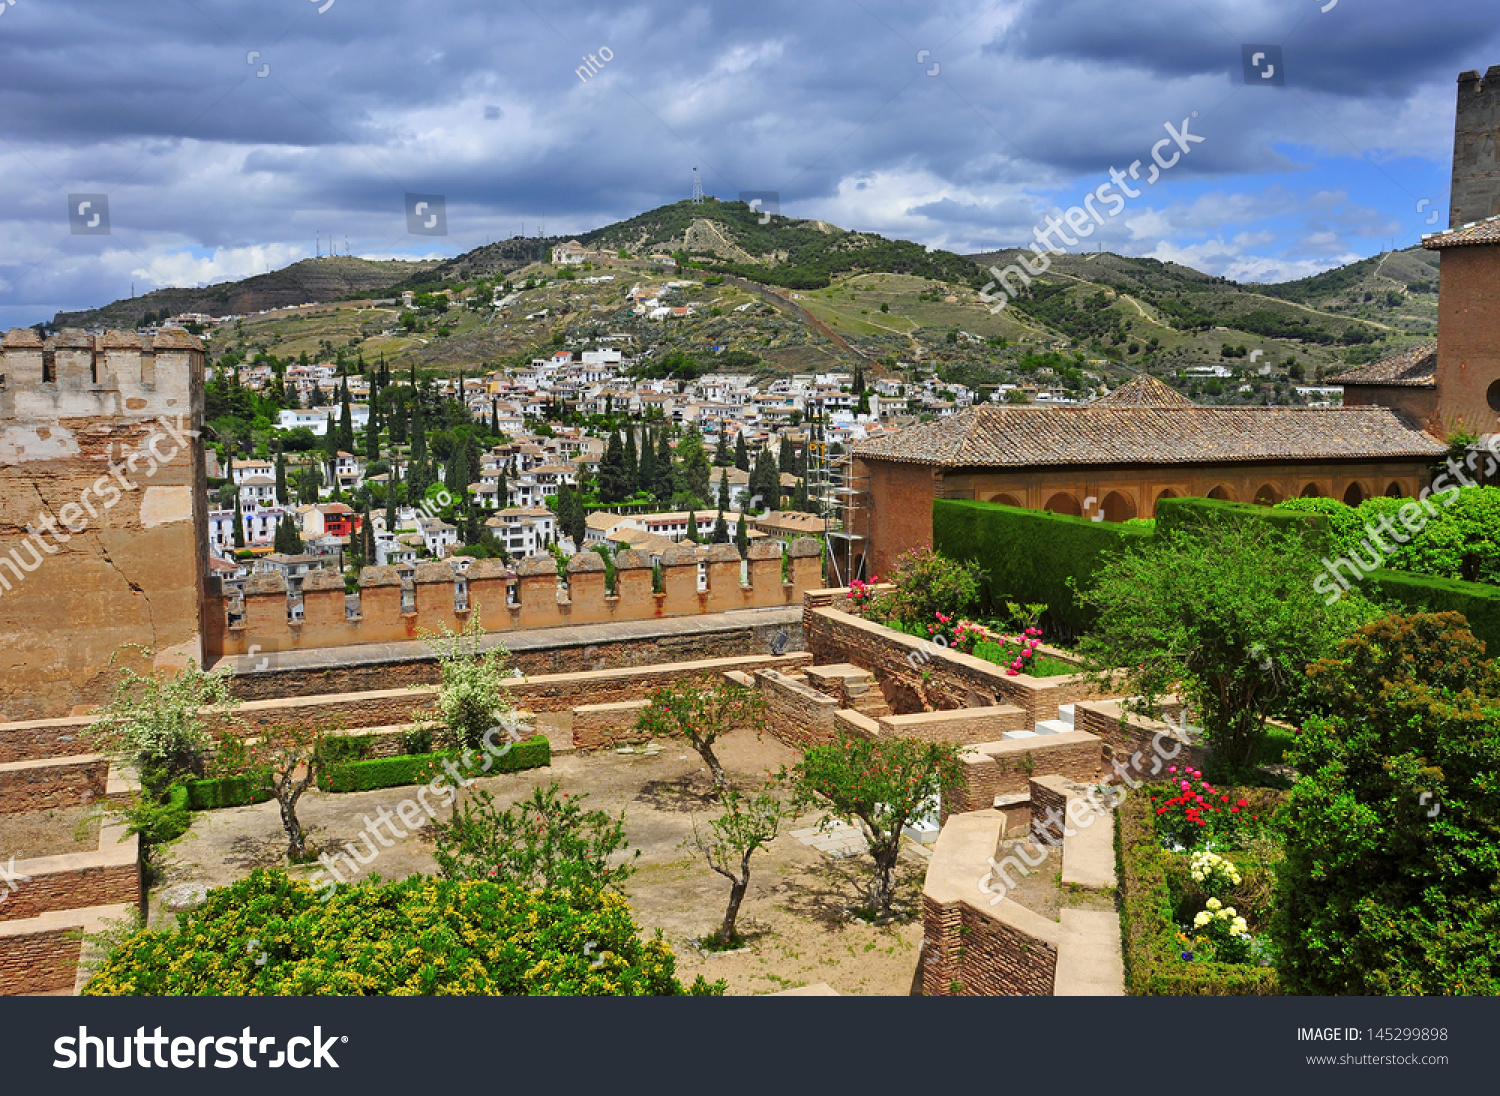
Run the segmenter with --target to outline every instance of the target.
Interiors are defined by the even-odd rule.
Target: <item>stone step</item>
[[[1075,705],[1071,703],[1059,705],[1059,720],[1071,726],[1075,725]]]
[[[1073,732],[1073,724],[1060,720],[1045,720],[1038,723],[1035,728],[1035,734],[1042,735],[1063,734]]]
[[[1009,740],[1020,739],[1027,739],[1037,737],[1037,732],[1023,730],[1019,731],[1002,732],[1001,738]]]

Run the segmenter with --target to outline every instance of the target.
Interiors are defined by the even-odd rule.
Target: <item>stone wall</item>
[[[663,684],[693,677],[711,678],[730,670],[752,671],[766,666],[792,670],[808,661],[810,656],[801,652],[778,656],[763,655],[517,678],[509,686],[516,706],[534,712],[561,712],[583,705],[646,699]],[[233,726],[247,727],[251,733],[294,727],[319,727],[330,731],[392,727],[416,722],[430,710],[436,695],[435,686],[416,687],[245,702],[235,710],[233,721],[211,728],[218,734]],[[34,725],[20,724],[0,727],[0,738],[23,744],[34,739]],[[66,725],[79,734],[91,719],[77,716],[70,720],[47,721],[52,732]],[[46,762],[43,768],[65,766],[66,761]],[[18,765],[0,766],[0,774]],[[17,777],[18,787],[25,783],[25,777]]]
[[[803,650],[800,609],[780,609],[564,629],[538,629],[495,638],[508,650],[507,665],[529,676],[602,670]],[[287,653],[262,661],[261,656],[226,659],[234,669],[233,692],[243,700],[368,691],[436,683],[441,679],[439,664],[429,645],[419,640],[400,643]]]
[[[18,761],[74,756],[94,752],[95,746],[90,737],[81,730],[88,722],[75,717],[13,724],[0,723],[0,764]]]
[[[51,994],[69,991],[74,987],[82,945],[81,934],[82,924],[74,926],[56,927],[11,935],[0,932],[0,996]]]
[[[1032,726],[1023,710],[1010,704],[987,707],[945,710],[936,712],[881,717],[876,720],[881,736],[909,738],[930,742],[957,745],[997,742],[1005,732],[1028,730]]]
[[[90,851],[15,861],[16,878],[25,877],[0,905],[0,921],[22,920],[50,912],[116,904],[140,905],[142,898],[142,870],[138,835],[126,836],[126,826],[119,824],[101,825],[97,849]]]
[[[1121,702],[1112,700],[1083,702],[1075,705],[1075,727],[1095,735],[1104,742],[1104,768],[1113,773],[1116,760],[1132,780],[1164,778],[1164,768],[1170,764],[1187,764],[1199,769],[1209,760],[1207,747],[1184,740],[1180,725],[1182,706],[1176,697],[1163,698],[1163,713],[1180,722],[1176,725],[1125,712]]]
[[[206,485],[201,444],[195,440],[203,415],[203,348],[197,340],[171,330],[151,339],[118,330],[95,336],[71,329],[44,341],[29,329],[11,329],[0,348],[0,605],[0,721],[65,716],[82,706],[102,703],[116,677],[108,668],[112,655],[129,643],[154,651],[153,656],[128,649],[119,657],[138,670],[179,666],[202,657],[201,599],[207,556]]]
[[[575,749],[582,751],[611,747],[628,742],[641,741],[651,736],[635,731],[636,722],[649,703],[649,699],[613,703],[580,706],[572,708],[572,741]]]
[[[1102,744],[1096,736],[1080,730],[1066,733],[982,743],[964,751],[961,758],[965,774],[964,787],[953,794],[945,807],[953,813],[990,809],[996,796],[1028,792],[1033,773],[1057,773],[1077,781],[1096,782],[1102,775]]]
[[[110,765],[106,757],[95,753],[60,759],[26,760],[0,764],[0,814],[18,814],[73,807],[92,802],[101,802],[107,797]]]
[[[1005,826],[1004,814],[994,811],[978,811],[948,819],[934,846],[923,890],[923,993],[927,996],[1043,996],[1052,995],[1062,926],[1025,908],[1007,898],[989,907],[978,887],[990,857],[994,855]]]
[[[806,645],[818,664],[846,662],[871,670],[880,682],[888,704],[898,715],[936,709],[975,708],[1007,703],[1022,709],[1030,726],[1041,720],[1057,718],[1058,706],[1097,696],[1099,692],[1077,675],[1039,678],[1024,674],[1009,676],[1002,668],[977,657],[937,646],[832,607],[804,607],[803,628]]]
[[[781,742],[798,749],[817,744],[830,744],[836,741],[835,713],[840,709],[837,701],[813,688],[805,682],[774,669],[755,670],[754,680],[767,707],[765,718],[766,729]]]
[[[342,579],[336,574],[317,572],[302,581],[302,620],[290,621],[287,585],[280,574],[255,575],[245,584],[242,621],[229,625],[230,600],[215,582],[205,597],[208,631],[204,643],[209,656],[274,655],[278,652],[400,642],[418,638],[421,632],[462,631],[476,614],[485,632],[498,633],[700,615],[801,604],[803,592],[821,587],[821,546],[815,538],[795,539],[787,549],[788,582],[782,579],[783,557],[776,544],[766,539],[750,545],[746,562],[749,583],[741,583],[742,560],[734,545],[713,545],[703,554],[707,588],[699,590],[699,555],[690,544],[668,548],[661,560],[664,593],[653,593],[652,558],[646,553],[627,549],[615,555],[616,592],[608,594],[604,561],[594,552],[577,553],[568,562],[566,585],[559,580],[556,561],[547,553],[520,560],[513,573],[497,560],[476,560],[460,580],[444,562],[418,563],[413,584],[413,612],[403,612],[403,583],[395,567],[366,567],[361,574],[357,613],[349,615]]]

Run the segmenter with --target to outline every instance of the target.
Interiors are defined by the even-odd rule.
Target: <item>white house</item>
[[[529,556],[545,550],[545,546],[557,541],[556,517],[551,511],[541,507],[503,509],[485,523],[494,531],[495,536],[504,546],[511,557]]]

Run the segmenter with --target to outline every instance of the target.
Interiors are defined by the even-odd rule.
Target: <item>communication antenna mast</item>
[[[693,187],[692,204],[702,204],[704,201],[704,193],[702,189],[699,172],[699,168],[695,165],[693,172]]]

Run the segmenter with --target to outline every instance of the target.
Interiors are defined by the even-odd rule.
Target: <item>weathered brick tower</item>
[[[1500,65],[1490,67],[1483,77],[1475,70],[1465,71],[1458,78],[1454,158],[1450,207],[1450,228],[1500,215]]]
[[[204,457],[198,434],[202,424],[204,355],[201,343],[182,332],[168,331],[152,340],[127,331],[93,335],[72,329],[45,341],[30,329],[12,329],[2,339],[0,366],[0,721],[60,716],[104,700],[115,677],[109,659],[127,643],[149,647],[159,667],[201,660],[201,611],[207,553]],[[149,665],[139,652],[122,652],[119,658],[142,670]]]

